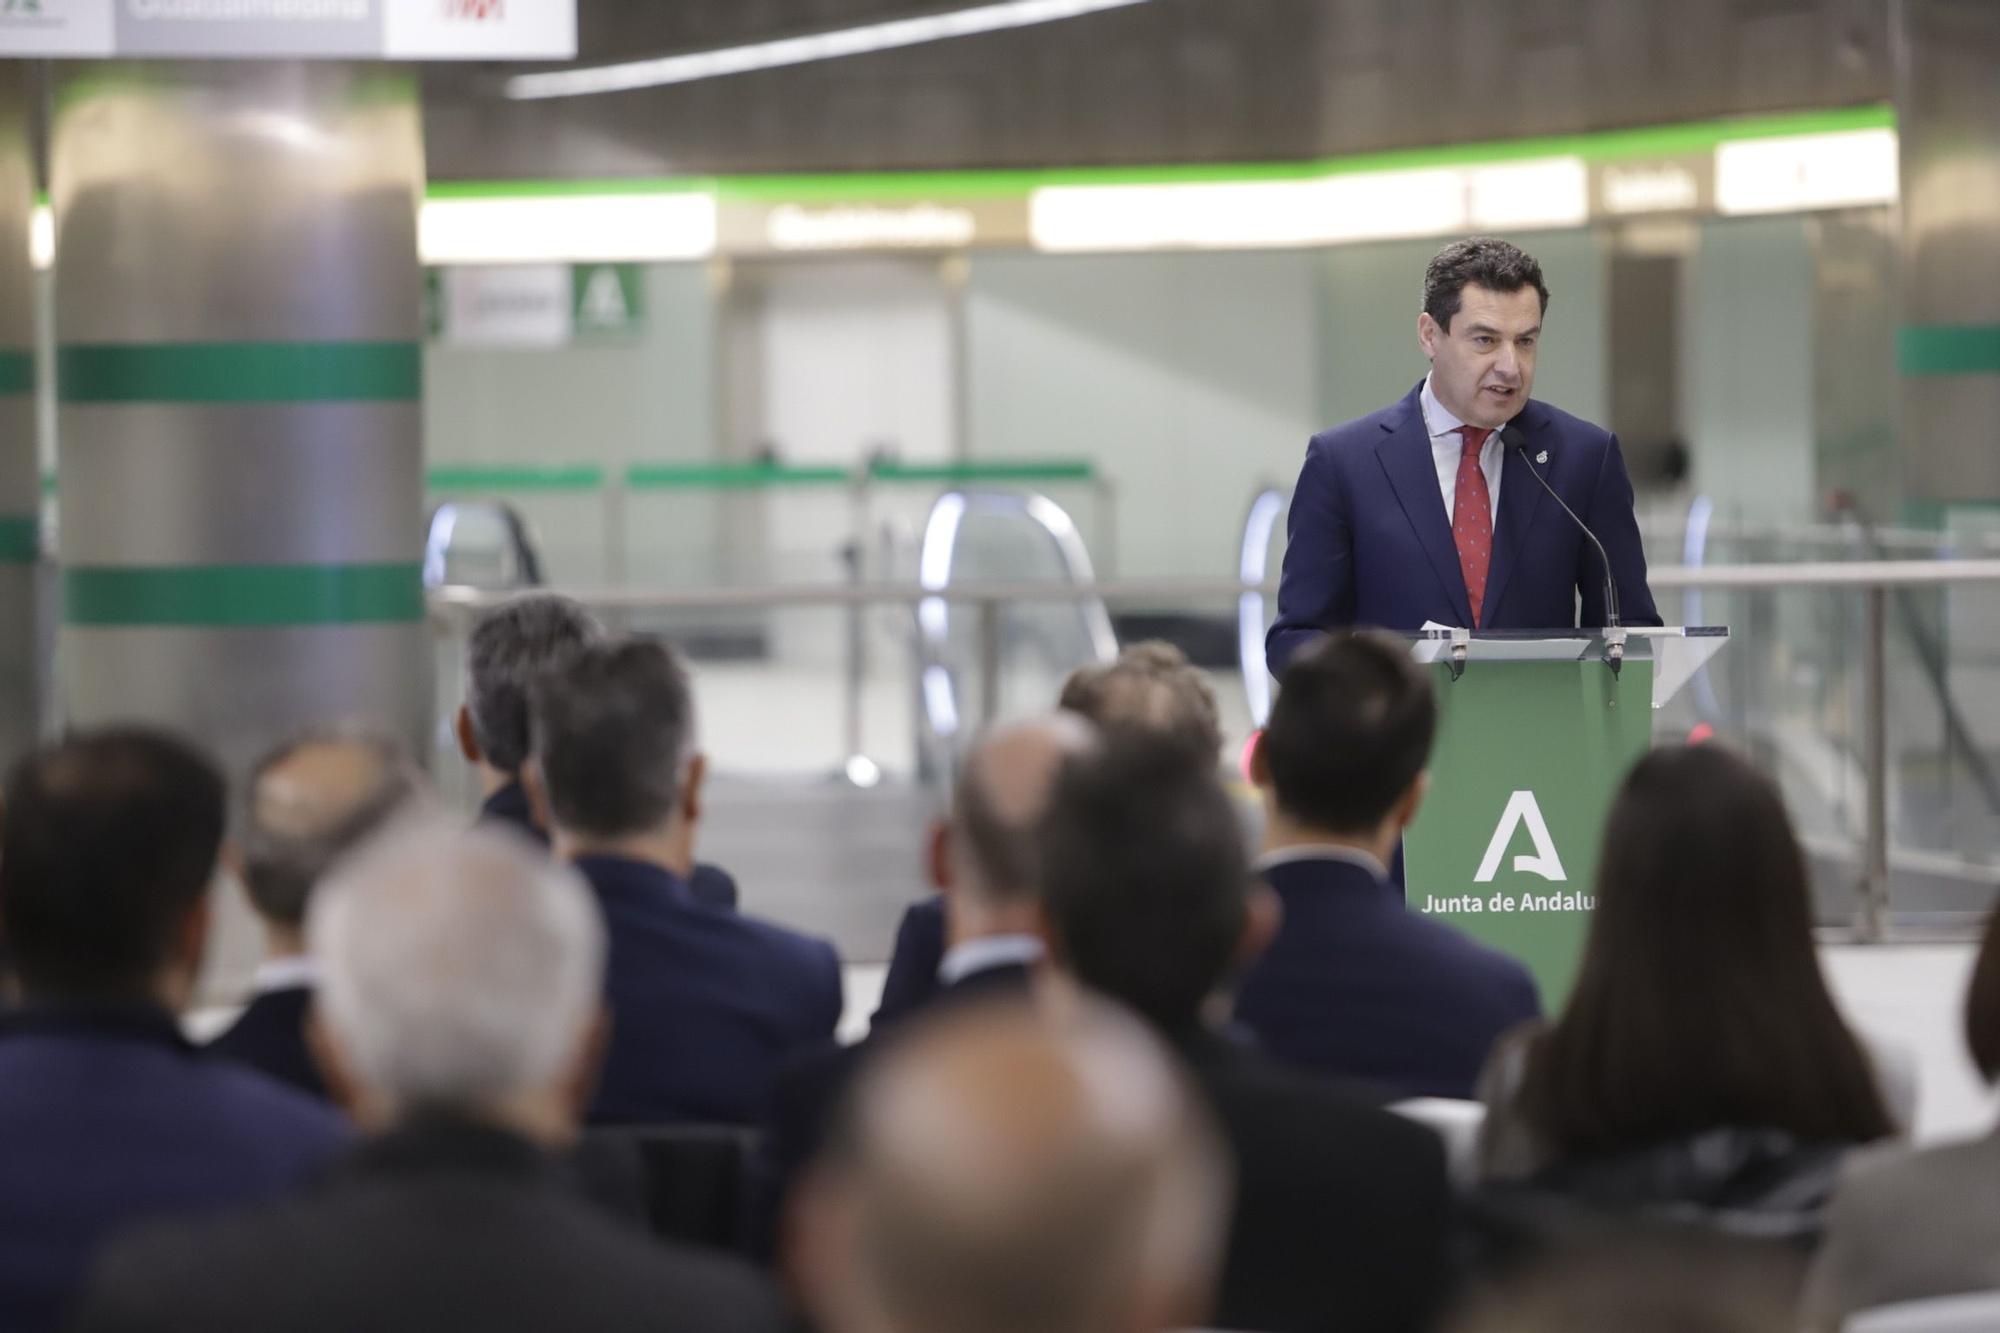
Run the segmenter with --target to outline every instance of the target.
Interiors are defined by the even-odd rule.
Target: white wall
[[[429,466],[599,464],[616,473],[632,462],[711,459],[716,455],[716,323],[708,269],[696,264],[668,264],[646,269],[644,328],[633,338],[553,348],[488,348],[431,345],[425,349],[425,448]],[[541,540],[554,580],[592,582],[604,577],[604,517],[602,499],[590,493],[523,493],[506,496],[526,514]],[[636,569],[655,568],[672,559],[665,551],[707,547],[713,535],[706,507],[643,498],[634,504],[630,549]]]
[[[1118,488],[1115,571],[1122,576],[1229,576],[1247,503],[1260,481],[1289,479],[1318,417],[1313,256],[1290,253],[1097,257],[981,256],[972,262],[966,314],[969,454],[976,458],[1090,458]]]
[[[1750,518],[1800,520],[1814,508],[1814,267],[1804,219],[1797,217],[1703,221],[1699,247],[1686,266],[1688,290],[1683,309],[1682,414],[1694,460],[1693,488],[1712,497],[1722,512]]]

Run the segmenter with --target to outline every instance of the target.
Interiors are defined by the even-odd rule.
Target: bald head
[[[983,905],[1000,906],[1030,902],[1037,896],[1036,830],[1066,759],[1088,752],[1095,740],[1091,725],[1074,714],[1056,713],[999,726],[981,735],[965,759],[954,790],[952,825],[955,864],[953,882]]]
[[[1199,1319],[1208,1296],[1228,1187],[1227,1171],[1211,1130],[1156,1044],[1127,1017],[1089,1003],[1059,1020],[1017,1004],[962,1010],[913,1031],[875,1066],[857,1091],[849,1122],[807,1193],[798,1234],[814,1311],[832,1333],[1135,1333]]]
[[[290,740],[267,755],[254,767],[247,789],[248,808],[244,836],[244,881],[259,912],[274,925],[295,929],[302,924],[311,890],[334,864],[411,805],[423,790],[423,779],[395,741],[363,732],[313,731]]]

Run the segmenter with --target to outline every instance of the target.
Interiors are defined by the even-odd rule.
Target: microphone
[[[1527,439],[1518,426],[1510,423],[1500,431],[1503,447],[1520,453],[1525,468],[1574,523],[1598,554],[1604,574],[1604,586],[1607,634],[1606,660],[1615,677],[1621,673],[1625,642],[1616,584],[1606,549],[1594,533],[1535,468],[1527,455]]]

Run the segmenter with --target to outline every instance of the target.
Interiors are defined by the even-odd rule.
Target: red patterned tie
[[[1463,425],[1458,430],[1464,440],[1456,482],[1453,515],[1453,533],[1475,628],[1481,624],[1484,598],[1491,562],[1493,539],[1490,491],[1480,464],[1480,452],[1492,430]]]

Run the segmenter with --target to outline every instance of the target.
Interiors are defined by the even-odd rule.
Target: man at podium
[[[1606,568],[1587,530],[1602,544],[1623,625],[1659,625],[1633,510],[1633,491],[1615,435],[1530,396],[1548,292],[1538,262],[1508,242],[1481,236],[1446,245],[1427,266],[1418,335],[1431,372],[1399,402],[1313,438],[1291,502],[1276,621],[1267,635],[1267,664],[1278,677],[1296,650],[1322,632],[1355,625],[1412,633],[1428,622],[1477,629],[1595,629],[1611,623]]]

